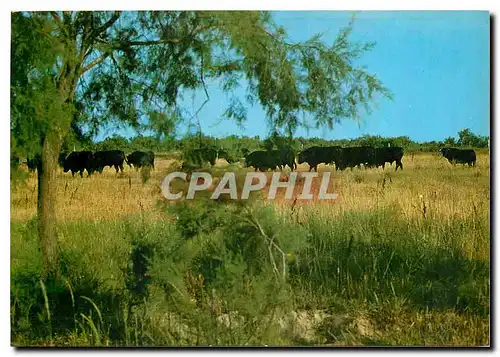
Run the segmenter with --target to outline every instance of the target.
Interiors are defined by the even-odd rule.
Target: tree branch
[[[198,114],[210,99],[206,85],[204,79],[204,74],[203,70],[204,64],[203,55],[202,53],[201,60],[201,73],[200,77],[206,97],[205,101],[202,104],[193,116],[192,118],[195,117],[197,117]],[[198,119],[198,124],[200,132],[201,132],[201,125]]]
[[[83,74],[97,65],[101,63],[108,58],[111,54],[111,52],[108,52],[103,55],[90,63],[82,69],[81,74]]]
[[[326,51],[316,45],[312,44],[291,43],[284,40],[280,40],[280,39],[276,37],[276,35],[272,33],[268,30],[266,28],[262,27],[263,32],[273,39],[273,40],[279,44],[282,44],[290,48],[295,48],[293,49],[299,48],[299,51],[301,46],[316,50],[317,51],[321,53],[325,53]]]
[[[113,44],[113,40],[107,43],[111,45],[111,49],[98,59],[93,61],[82,70],[82,74],[104,61],[114,50],[123,50],[133,46],[151,46],[165,44],[178,44],[185,40],[185,38],[174,38],[170,39],[166,39],[142,41],[128,41]],[[115,11],[112,17],[103,25],[96,30],[90,32],[89,36],[90,42],[97,38],[100,34],[115,23],[121,15],[121,11]],[[210,28],[212,26],[207,26],[198,28],[186,37],[193,37],[196,32],[200,32]],[[82,56],[84,60],[90,52],[90,51],[85,50],[86,53]],[[82,41],[82,48],[83,46],[83,42],[87,42],[87,38]],[[205,85],[204,87],[208,99],[208,95]],[[88,46],[88,50],[93,47]]]
[[[97,36],[101,33],[106,30],[110,27],[118,20],[121,15],[121,11],[115,11],[109,20],[107,21],[95,31]]]
[[[180,43],[184,39],[180,38],[174,38],[172,39],[155,40],[147,41],[132,41],[124,43],[124,45],[133,46],[150,46],[162,44],[176,44]],[[116,48],[119,49],[123,48],[123,46]]]
[[[59,23],[61,23],[61,19],[59,15],[56,11],[51,11],[50,13],[53,19],[57,21]]]
[[[134,46],[149,46],[163,44],[176,44],[180,43],[186,39],[187,38],[192,38],[198,33],[208,30],[214,26],[210,25],[206,25],[208,26],[204,26],[196,28],[184,37],[176,38],[172,38],[170,39],[166,38],[158,40],[140,41],[132,41],[124,43],[125,45]]]
[[[270,260],[272,264],[274,272],[278,277],[279,272],[272,253],[271,246],[272,246],[280,252],[282,256],[282,276],[284,280],[286,276],[286,255],[283,251],[274,241],[274,237],[269,237],[265,232],[260,224],[254,215],[250,212],[251,219],[246,219],[250,224],[256,228],[260,233],[269,243],[268,247],[268,251],[270,255]]]
[[[84,38],[82,42],[88,44],[88,47],[91,47],[91,45],[95,39],[110,27],[118,20],[121,15],[121,11],[115,11],[109,20],[107,21],[101,26],[94,30],[94,29],[88,32],[88,36]],[[92,22],[92,19],[89,20]]]
[[[69,23],[71,23],[71,11],[63,11],[63,21]]]
[[[55,11],[51,11],[50,13],[52,17],[55,21],[56,22],[61,33],[67,37],[69,37],[69,31],[70,29],[66,27],[64,21],[66,21],[66,16],[63,12],[63,18],[61,18],[60,14],[59,14]]]

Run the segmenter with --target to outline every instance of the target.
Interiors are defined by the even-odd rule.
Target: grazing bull
[[[277,160],[270,152],[263,150],[258,150],[250,153],[245,156],[245,167],[252,167],[258,171],[266,171],[269,169],[275,169],[278,164]]]
[[[444,148],[443,147],[440,151],[445,158],[453,165],[457,163],[466,164],[470,166],[475,166],[476,162],[476,154],[474,150],[470,149],[445,148]]]
[[[120,171],[123,172],[123,163],[125,160],[125,155],[123,151],[119,150],[110,150],[108,151],[98,151],[94,153],[93,167],[95,171],[102,173],[103,169],[107,166],[114,167],[117,173]]]
[[[93,172],[93,164],[94,156],[93,152],[89,151],[76,151],[69,154],[67,158],[64,161],[63,170],[66,174],[66,172],[71,171],[73,177],[76,172],[79,172],[81,177],[83,177],[83,173],[86,169],[89,177]]]
[[[313,170],[317,170],[317,166],[320,164],[330,164],[338,162],[341,153],[342,147],[338,146],[323,147],[313,146],[299,153],[298,158],[298,165],[305,162],[310,166],[309,171]]]
[[[382,166],[383,169],[385,169],[385,163],[390,163],[391,166],[393,162],[396,162],[396,172],[399,166],[403,170],[403,165],[401,160],[403,156],[403,149],[400,147],[384,147],[380,148],[375,148],[375,164],[377,167]]]
[[[294,150],[290,147],[280,147],[282,148],[276,150],[272,150],[273,155],[276,155],[278,161],[278,165],[282,169],[284,169],[286,165],[288,165],[292,171],[297,168],[297,166],[295,158],[295,154]]]
[[[134,151],[134,152],[126,157],[126,161],[129,166],[137,168],[136,169],[136,170],[144,166],[148,166],[154,169],[154,153],[151,151],[146,152],[140,151]]]
[[[357,166],[358,168],[362,165],[366,167],[371,167],[375,166],[375,148],[368,146],[363,146],[359,147],[354,147],[342,148],[341,153],[337,167],[341,170],[343,170],[348,167],[352,169]]]
[[[287,164],[292,170],[296,168],[295,157],[292,149],[286,148],[282,148],[282,149],[266,151],[262,150],[255,151],[245,156],[245,166],[248,167],[252,166],[258,171],[266,171],[270,169],[274,170],[277,167],[284,168]]]

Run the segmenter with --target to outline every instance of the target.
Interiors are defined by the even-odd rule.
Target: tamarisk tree
[[[57,159],[65,139],[84,127],[94,132],[104,125],[128,124],[139,128],[143,118],[148,118],[152,130],[170,131],[177,121],[185,119],[180,103],[184,92],[201,89],[208,101],[210,97],[205,82],[218,80],[223,91],[230,93],[238,85],[245,84],[247,91],[245,98],[232,97],[225,112],[226,117],[243,123],[246,119],[246,105],[258,103],[264,108],[271,127],[292,133],[297,127],[311,124],[330,127],[344,119],[357,117],[361,110],[369,110],[376,94],[391,97],[378,79],[356,64],[356,59],[373,47],[372,43],[355,43],[350,40],[352,22],[341,30],[332,45],[326,45],[319,34],[304,42],[290,42],[284,29],[276,24],[269,12],[150,11],[146,12],[81,12],[56,11],[52,12],[18,12],[12,14],[11,81],[11,150],[21,153],[39,153],[41,157],[38,173],[38,224],[46,274],[55,273],[58,259],[55,205]],[[305,118],[312,118],[313,123],[307,122]]]

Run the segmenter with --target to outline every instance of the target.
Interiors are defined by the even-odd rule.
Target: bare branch
[[[206,85],[204,79],[204,70],[203,72],[204,65],[203,54],[201,57],[201,73],[200,77],[206,97],[205,101],[202,104],[193,116],[192,118],[196,117],[198,122],[198,126],[201,134],[201,125],[197,117],[199,112],[201,111],[203,107],[207,104],[210,99]]]
[[[121,15],[121,11],[115,11],[109,20],[107,21],[101,26],[88,32],[88,36],[85,37],[82,42],[86,44],[89,48],[91,45],[95,39],[96,39],[117,21]]]
[[[121,15],[121,11],[115,11],[109,20],[107,21],[95,31],[95,36],[97,36],[106,30],[110,27],[118,20]]]
[[[82,69],[81,74],[83,74],[97,65],[101,63],[108,58],[111,54],[111,52],[108,52],[103,55],[90,63]]]
[[[317,51],[321,53],[325,53],[325,50],[313,44],[309,44],[293,43],[287,42],[276,37],[276,35],[271,32],[263,27],[261,29],[270,37],[276,42],[279,44],[282,44],[290,48],[299,49],[301,52],[301,46],[316,50]],[[260,45],[264,46],[262,43]]]
[[[250,224],[257,228],[261,235],[269,242],[268,249],[270,255],[270,259],[273,267],[273,269],[276,275],[280,275],[277,267],[272,253],[271,246],[272,246],[280,252],[282,256],[282,275],[284,280],[286,276],[286,255],[283,251],[274,241],[274,236],[270,237],[267,235],[258,221],[252,213],[250,213],[252,220],[247,220]]]

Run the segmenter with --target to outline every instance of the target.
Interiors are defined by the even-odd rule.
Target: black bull
[[[396,170],[399,168],[403,169],[403,165],[401,160],[403,156],[403,149],[399,147],[393,147],[375,148],[367,146],[342,148],[338,146],[322,147],[315,146],[302,151],[298,156],[298,164],[306,162],[310,165],[310,171],[317,168],[319,164],[335,164],[338,170],[343,170],[349,167],[352,169],[357,166],[373,167],[377,167],[381,166],[385,169],[385,163],[391,163],[396,162]]]
[[[134,151],[134,152],[126,157],[126,161],[130,167],[131,165],[137,169],[138,169],[144,166],[145,167],[149,166],[150,167],[154,169],[154,153],[151,151],[146,152],[140,151]]]
[[[200,167],[204,166],[208,161],[212,166],[216,164],[217,156],[217,149],[210,147],[203,148],[197,148],[189,150],[185,153],[185,160],[191,164]]]
[[[120,171],[123,172],[123,163],[125,160],[125,155],[123,151],[119,150],[110,150],[108,151],[98,151],[94,153],[93,161],[93,167],[94,171],[102,172],[106,166],[114,167],[117,173]]]
[[[318,164],[327,164],[338,163],[343,149],[339,146],[322,147],[314,146],[300,152],[298,156],[298,164],[304,163],[306,162],[310,166],[309,171],[317,169]]]
[[[338,170],[343,170],[348,167],[353,168],[362,165],[368,167],[373,167],[376,165],[375,154],[375,148],[367,146],[361,147],[352,147],[342,148],[340,156],[337,165]]]
[[[354,167],[362,165],[369,168],[378,167],[385,169],[385,164],[396,162],[396,172],[398,168],[403,169],[402,159],[403,155],[403,149],[399,147],[389,147],[375,148],[367,146],[357,147],[343,148],[337,167],[342,170],[348,167]]]
[[[445,158],[452,164],[458,163],[467,164],[470,166],[475,166],[476,162],[476,154],[474,150],[470,149],[445,148],[444,148],[443,147],[440,151]]]
[[[398,147],[384,147],[382,148],[375,148],[375,163],[376,167],[381,166],[385,169],[385,163],[389,163],[392,165],[393,162],[396,162],[396,172],[398,168],[403,169],[402,158],[404,153],[402,148]]]
[[[272,150],[268,151],[262,150],[255,151],[245,156],[245,166],[250,167],[250,166],[259,171],[265,171],[269,169],[273,170],[277,167],[284,168],[287,164],[292,170],[296,168],[295,160],[295,156],[292,149],[281,149],[279,150]]]
[[[89,177],[93,173],[94,169],[94,153],[90,151],[76,151],[69,154],[64,161],[63,170],[65,172],[71,171],[73,177],[75,173],[79,172],[81,177],[83,177],[83,173],[86,169]]]

